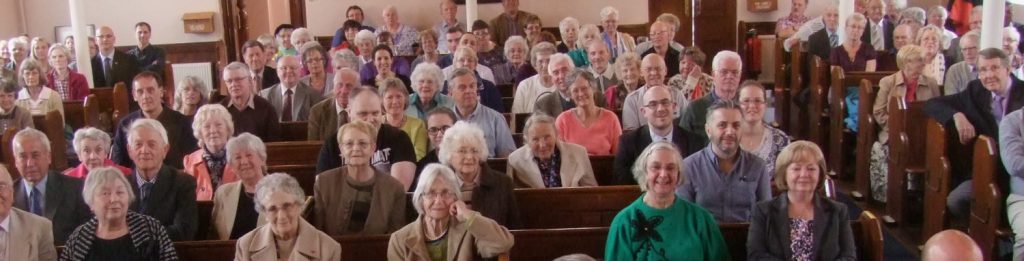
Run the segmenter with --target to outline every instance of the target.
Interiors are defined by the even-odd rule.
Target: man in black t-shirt
[[[349,106],[347,111],[349,119],[366,121],[378,128],[376,145],[377,149],[371,159],[371,165],[380,171],[387,173],[401,182],[407,190],[411,185],[415,175],[416,165],[416,159],[413,145],[409,136],[400,129],[381,123],[382,115],[382,101],[375,88],[362,87],[352,91],[349,97]],[[344,166],[344,163],[340,156],[340,151],[337,135],[327,135],[321,148],[316,169],[317,173]]]

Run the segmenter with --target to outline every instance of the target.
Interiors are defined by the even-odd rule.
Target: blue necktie
[[[30,198],[31,204],[30,208],[30,212],[39,216],[43,216],[42,197],[41,192],[35,187],[33,187],[31,193]]]
[[[145,182],[141,187],[140,212],[146,213],[147,207],[147,202],[153,186],[154,184],[151,182]]]

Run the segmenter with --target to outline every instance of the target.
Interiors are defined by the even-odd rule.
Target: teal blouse
[[[642,196],[617,214],[611,225],[605,248],[605,260],[731,260],[723,237],[712,215],[705,210],[694,204],[678,198],[668,209],[654,209],[643,203]]]

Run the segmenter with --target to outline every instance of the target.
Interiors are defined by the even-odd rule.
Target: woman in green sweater
[[[611,225],[605,248],[605,260],[731,260],[727,251],[725,242],[712,215],[698,206],[677,198],[674,193],[677,186],[682,183],[682,175],[681,171],[682,159],[680,152],[670,142],[661,141],[650,144],[640,155],[633,168],[633,172],[641,190],[646,192],[638,199],[617,214]]]

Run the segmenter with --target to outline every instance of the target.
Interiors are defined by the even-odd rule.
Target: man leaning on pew
[[[964,145],[970,144],[978,134],[997,138],[999,123],[1007,113],[1015,111],[1024,106],[1024,82],[1010,75],[1010,57],[998,48],[988,48],[980,51],[978,64],[979,72],[979,79],[970,82],[965,90],[956,94],[931,99],[925,104],[924,111],[941,124],[955,127],[956,138]],[[956,186],[948,195],[947,204],[951,214],[960,218],[966,218],[970,210],[971,188],[970,176],[953,176],[951,184]],[[949,158],[954,160],[954,173],[970,173],[971,159],[970,150],[955,149],[957,146],[951,146]]]
[[[693,134],[676,125],[673,114],[677,109],[676,96],[665,86],[656,86],[648,89],[644,94],[641,111],[646,120],[647,124],[637,129],[627,132],[620,136],[619,143],[613,166],[616,185],[637,185],[632,173],[632,165],[642,151],[651,143],[657,141],[669,141],[676,145],[685,158],[703,147],[703,143],[695,139]]]

